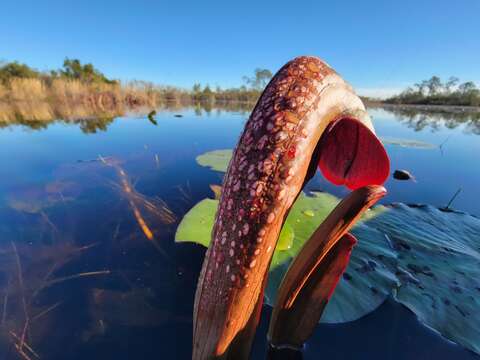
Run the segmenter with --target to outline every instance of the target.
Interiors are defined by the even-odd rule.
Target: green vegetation
[[[251,103],[256,101],[259,97],[269,81],[273,76],[270,70],[257,68],[254,72],[254,76],[250,77],[246,76],[242,77],[245,84],[237,88],[222,89],[222,88],[218,86],[213,91],[207,83],[202,89],[202,85],[198,83],[194,84],[191,94],[192,100],[195,102],[211,102],[215,103],[230,102],[236,101],[239,102]]]
[[[210,151],[200,155],[196,159],[197,163],[201,166],[207,167],[215,171],[226,172],[229,163],[232,157],[233,152],[230,148],[225,150],[218,150]]]
[[[37,78],[41,75],[39,72],[31,68],[27,65],[16,62],[10,62],[0,66],[0,82],[7,85],[9,81],[13,78]]]
[[[48,72],[41,72],[28,66],[28,65],[16,62],[6,63],[2,65],[0,63],[0,80],[2,84],[7,86],[12,80],[20,78],[27,79],[38,79],[40,78],[46,81],[61,78],[71,80],[78,80],[87,83],[95,83],[116,84],[118,81],[109,79],[91,64],[92,63],[83,64],[77,59],[72,59],[66,58],[63,63],[63,68],[56,70],[52,70]]]
[[[60,75],[66,78],[79,80],[85,82],[92,82],[114,84],[118,81],[108,79],[90,63],[82,65],[78,59],[71,59],[65,58],[63,65],[63,69],[59,71]],[[56,73],[52,71],[52,75],[56,75]]]
[[[477,106],[480,106],[480,92],[475,83],[471,81],[459,83],[459,79],[455,77],[451,77],[444,83],[438,76],[433,76],[428,80],[424,80],[409,87],[401,93],[386,100],[385,103],[398,104],[433,105]]]

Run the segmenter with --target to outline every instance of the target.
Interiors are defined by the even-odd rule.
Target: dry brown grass
[[[47,89],[43,81],[39,79],[15,78],[10,81],[9,86],[9,90],[8,95],[11,100],[16,101],[44,101],[47,96]]]
[[[158,89],[139,83],[125,85],[100,83],[86,83],[78,80],[64,79],[55,79],[51,80],[45,79],[14,78],[7,84],[0,84],[0,121],[4,123],[18,122],[18,119],[26,120],[45,121],[60,119],[72,120],[100,116],[116,116],[125,113],[128,109],[140,107],[153,107],[159,105],[162,101],[162,95]]]
[[[5,95],[6,97],[7,93],[8,89],[2,84],[0,82],[0,99],[2,99]]]

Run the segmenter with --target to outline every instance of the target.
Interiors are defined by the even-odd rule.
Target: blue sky
[[[250,75],[256,67],[262,67],[275,71],[291,58],[304,54],[321,56],[362,94],[373,95],[384,95],[403,88],[414,82],[436,75],[446,78],[451,75],[480,83],[480,0],[446,1],[442,0],[352,1],[259,1],[194,1],[98,0],[94,1],[44,0],[7,0],[1,5],[0,22],[0,59],[21,61],[40,69],[59,68],[66,56],[93,63],[108,76],[124,80],[137,79],[188,87],[197,82],[225,87],[241,85],[243,75]]]

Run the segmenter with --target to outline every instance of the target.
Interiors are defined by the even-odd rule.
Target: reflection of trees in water
[[[105,118],[83,119],[75,121],[73,122],[77,124],[78,124],[83,133],[88,134],[93,134],[98,132],[96,131],[106,131],[108,127],[115,119],[114,117],[105,117]]]
[[[31,120],[23,119],[22,117],[18,116],[17,117],[17,124],[22,125],[34,130],[38,130],[45,129],[48,127],[49,123],[45,123],[44,121],[35,120]]]
[[[57,123],[75,124],[78,125],[82,132],[86,134],[94,134],[100,131],[107,131],[109,125],[113,123],[115,119],[114,117],[91,118],[74,120],[51,120],[47,121],[41,120],[28,120],[21,117],[17,115],[16,120],[8,123],[0,122],[0,128],[5,128],[12,125],[20,125],[28,128],[34,130],[40,130],[47,129],[51,125]]]
[[[250,113],[256,103],[248,102],[235,102],[231,101],[227,102],[218,101],[216,102],[198,102],[193,105],[194,111],[197,116],[202,116],[204,113],[208,115],[215,111],[216,116],[221,116],[225,112],[234,112],[239,113],[242,115]],[[168,110],[168,106],[164,109]]]
[[[416,131],[420,131],[427,128],[437,131],[443,126],[449,129],[454,129],[463,124],[465,128],[465,132],[480,135],[480,111],[467,111],[462,108],[452,107],[442,107],[434,108],[430,107],[398,106],[387,106],[381,108],[396,115],[398,120]],[[224,113],[237,113],[243,116],[247,115],[253,108],[255,104],[247,102],[217,102],[205,101],[186,105],[179,104],[175,102],[170,103],[166,103],[157,111],[178,112],[188,110],[192,110],[196,116],[209,116],[213,114],[220,117]],[[36,120],[29,120],[17,115],[15,121],[8,123],[4,123],[0,122],[0,128],[13,124],[25,126],[31,129],[36,130],[46,129],[50,124],[61,122],[72,124],[77,124],[84,133],[89,134],[94,134],[100,131],[107,131],[109,125],[113,123],[117,118],[110,116],[72,120],[54,120],[50,121]]]
[[[77,124],[85,134],[94,134],[100,131],[107,131],[109,125],[113,123],[117,118],[112,114],[105,114],[108,116],[94,117],[89,117],[74,119],[38,120],[29,118],[17,113],[12,116],[12,120],[5,122],[0,121],[0,128],[4,128],[13,125],[21,125],[29,128],[33,130],[47,129],[49,125],[56,123]],[[243,115],[248,114],[252,109],[255,103],[243,102],[236,102],[232,101],[224,102],[219,101],[215,102],[211,101],[204,101],[191,104],[183,105],[176,102],[167,102],[158,109],[158,112],[164,111],[178,112],[193,109],[196,116],[210,115],[214,112],[216,116],[220,116],[225,112],[234,112]]]
[[[415,129],[415,131],[420,131],[426,128],[430,128],[434,131],[438,130],[443,126],[449,129],[454,129],[461,125],[464,125],[466,133],[470,133],[480,135],[480,112],[476,111],[466,111],[462,109],[455,108],[441,107],[437,109],[428,108],[392,106],[388,106],[386,107],[381,107],[385,110],[394,114],[400,122],[407,124],[408,127]]]

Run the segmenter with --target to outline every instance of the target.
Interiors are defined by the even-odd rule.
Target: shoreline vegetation
[[[78,123],[88,131],[90,127],[95,130],[98,124],[108,123],[111,118],[132,112],[147,113],[153,109],[164,108],[174,109],[189,106],[209,112],[214,108],[230,109],[236,111],[250,111],[273,74],[268,69],[256,69],[252,77],[243,77],[244,85],[237,88],[224,89],[207,85],[196,84],[190,89],[154,84],[150,82],[140,81],[121,82],[107,77],[90,63],[82,64],[79,60],[66,58],[61,69],[41,72],[18,62],[0,63],[0,127],[16,124],[22,124],[41,129],[44,123],[60,120]],[[480,107],[480,91],[473,82],[459,83],[458,78],[452,77],[445,82],[435,76],[406,89],[401,93],[385,100],[362,98],[368,107],[380,107],[404,113],[414,112],[455,114],[459,117],[472,118],[476,123],[479,119]]]
[[[453,76],[444,82],[437,76],[432,76],[429,80],[424,80],[409,87],[400,93],[385,100],[384,103],[391,104],[435,106],[473,107],[480,107],[480,90],[473,81],[468,81],[460,84],[459,79]]]
[[[71,121],[93,118],[105,118],[122,115],[130,111],[148,112],[152,109],[167,105],[173,106],[192,105],[199,103],[228,107],[232,103],[245,104],[249,106],[254,103],[272,76],[271,71],[264,69],[256,69],[253,77],[243,77],[245,84],[238,88],[223,89],[219,87],[213,89],[208,85],[195,84],[191,90],[170,86],[159,85],[143,81],[122,82],[108,78],[91,64],[82,64],[79,60],[65,58],[62,69],[41,72],[19,62],[0,63],[0,124],[45,121],[60,119]]]

